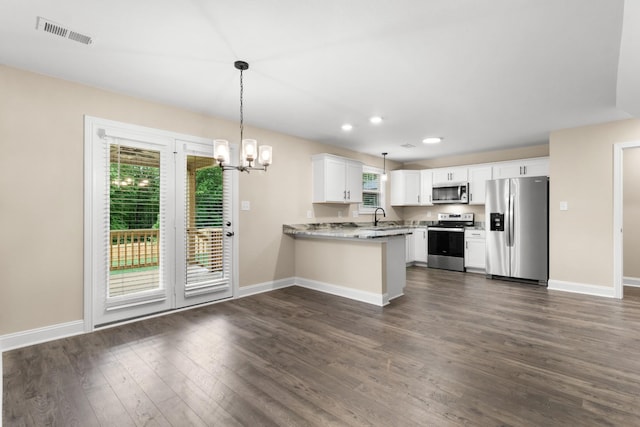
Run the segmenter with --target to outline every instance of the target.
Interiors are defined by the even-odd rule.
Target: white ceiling
[[[626,118],[630,116],[616,108],[616,85],[624,0],[172,0],[0,0],[0,59],[4,64],[233,120],[239,119],[239,73],[232,64],[238,59],[248,61],[251,68],[245,72],[245,123],[376,155],[386,150],[392,160],[407,161],[465,153],[546,143],[551,130]],[[93,44],[87,45],[35,30],[38,15],[93,38]],[[422,145],[422,138],[435,135],[446,138],[440,145]],[[384,117],[383,123],[374,127],[367,121],[372,114]],[[339,127],[347,121],[355,127],[349,134]],[[400,146],[408,143],[417,146],[411,150]]]

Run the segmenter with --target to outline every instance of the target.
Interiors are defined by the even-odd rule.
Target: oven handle
[[[453,228],[433,227],[428,227],[427,231],[440,231],[459,232],[464,232],[464,228]]]

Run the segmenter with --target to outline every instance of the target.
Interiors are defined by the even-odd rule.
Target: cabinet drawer
[[[485,239],[485,230],[468,229],[466,230],[465,231],[465,239]]]

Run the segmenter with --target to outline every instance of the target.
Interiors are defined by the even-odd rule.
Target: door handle
[[[226,235],[227,237],[231,237],[234,236],[235,233],[231,231],[227,232]]]
[[[507,245],[511,247],[514,245],[514,233],[515,229],[514,224],[515,220],[514,216],[515,212],[514,204],[515,198],[513,194],[509,198],[509,211],[508,232]]]

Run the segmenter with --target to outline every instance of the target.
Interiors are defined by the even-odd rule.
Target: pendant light
[[[388,153],[387,152],[383,152],[382,154],[383,158],[383,173],[381,176],[381,181],[383,182],[387,181],[388,177],[387,173],[386,172],[386,157]]]
[[[243,134],[243,124],[244,120],[243,115],[243,94],[244,90],[243,79],[243,72],[249,68],[249,64],[244,61],[236,61],[233,66],[240,71],[240,139],[242,146],[242,155],[241,153],[242,164],[238,166],[229,165],[230,157],[229,143],[227,140],[219,139],[214,140],[214,157],[217,161],[219,166],[224,170],[236,170],[249,173],[252,170],[261,170],[266,171],[268,166],[272,164],[272,147],[265,145],[258,146],[256,139],[244,139]],[[262,166],[256,166],[253,164],[259,164]]]

